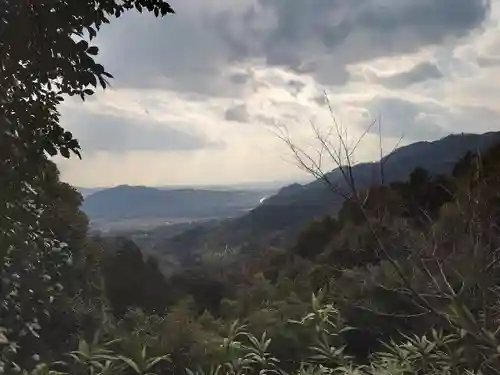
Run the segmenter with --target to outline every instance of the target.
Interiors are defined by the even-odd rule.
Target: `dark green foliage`
[[[418,220],[422,220],[426,221],[430,218],[435,218],[440,208],[443,204],[452,200],[456,191],[456,184],[452,178],[442,175],[432,176],[425,170],[421,168],[417,168],[412,173],[408,182],[400,184],[394,184],[393,187],[400,195],[405,203],[406,214]]]
[[[324,249],[331,239],[338,231],[340,228],[339,222],[331,217],[327,217],[320,221],[311,223],[298,238],[295,248],[295,252],[303,258],[313,258],[324,251]]]
[[[81,296],[83,262],[82,253],[86,231],[86,218],[77,210],[82,198],[71,188],[59,182],[56,167],[47,160],[47,155],[59,154],[67,158],[71,152],[80,155],[79,144],[72,134],[61,127],[57,107],[67,95],[85,97],[93,94],[98,85],[106,87],[111,76],[94,58],[98,51],[97,47],[89,44],[102,24],[130,9],[153,11],[157,16],[173,12],[169,5],[162,0],[88,1],[68,0],[34,1],[2,0],[0,4],[0,257],[1,264],[0,307],[0,330],[8,342],[0,346],[0,372],[10,373],[19,361],[26,368],[33,367],[38,360],[60,354],[59,348],[69,346],[77,332],[77,324],[71,301]]]
[[[171,291],[168,287],[155,259],[149,257],[144,261],[143,255],[139,247],[132,241],[120,237],[104,250],[102,262],[102,273],[105,285],[106,294],[116,317],[123,317],[127,311],[133,308],[140,308],[150,314],[162,314],[170,300]]]
[[[98,84],[104,88],[108,85],[107,79],[112,77],[103,66],[94,60],[99,48],[89,44],[85,37],[92,41],[96,35],[96,31],[112,17],[118,17],[126,11],[135,8],[140,11],[147,10],[163,16],[174,11],[164,0],[87,1],[69,0],[45,1],[29,1],[3,0],[0,6],[0,55],[2,59],[0,78],[0,102],[3,114],[0,120],[2,130],[0,148],[3,149],[5,144],[12,143],[26,154],[36,154],[44,150],[52,156],[59,152],[63,157],[69,157],[70,151],[79,154],[79,145],[70,132],[65,131],[59,124],[59,115],[56,106],[63,101],[65,95],[79,95],[82,99],[93,94]]]
[[[170,286],[174,289],[179,299],[187,295],[192,296],[196,305],[198,311],[201,313],[206,310],[215,315],[220,315],[220,303],[222,298],[232,296],[234,287],[228,283],[216,273],[212,273],[208,270],[202,267],[195,267],[187,269],[181,273],[173,276],[168,280]]]
[[[113,344],[112,350],[137,359],[137,348],[146,347],[152,357],[169,353],[172,362],[154,368],[159,373],[177,373],[187,367],[209,367],[226,359],[223,340],[232,321],[238,317],[257,338],[264,332],[272,340],[266,350],[280,363],[280,368],[293,372],[315,352],[321,352],[326,366],[337,366],[337,361],[354,366],[365,363],[377,363],[372,353],[385,353],[383,342],[392,342],[397,347],[407,340],[404,335],[424,335],[436,327],[447,333],[477,332],[453,342],[466,353],[460,368],[480,368],[480,353],[490,353],[494,341],[479,346],[477,340],[496,330],[498,311],[496,289],[500,282],[497,264],[500,233],[497,227],[489,225],[497,208],[493,203],[500,184],[498,177],[498,148],[492,150],[465,170],[459,180],[441,176],[430,176],[418,169],[406,183],[374,186],[362,196],[364,206],[356,211],[353,201],[346,203],[338,220],[330,217],[312,223],[292,249],[250,249],[207,251],[176,270],[172,276],[164,277],[152,257],[145,259],[139,247],[132,241],[123,239],[93,241],[86,253],[87,265],[97,264],[89,258],[94,254],[99,260],[100,267],[90,267],[89,277],[98,278],[100,272],[104,280],[104,291],[117,320],[108,317],[104,330],[106,339],[121,338],[120,343]],[[295,326],[289,322],[308,315],[310,294],[323,287],[323,298],[336,306],[337,326],[349,325],[355,327],[331,338],[333,347],[345,346],[341,351],[327,355],[325,343],[309,323]],[[412,290],[430,304],[438,313],[429,312],[412,294]],[[390,261],[394,259],[411,285],[409,289]],[[429,212],[423,221],[420,211],[407,209],[416,203]],[[447,287],[460,292],[459,298],[448,294]],[[478,195],[489,200],[485,204],[473,198]],[[476,332],[476,326],[484,327],[484,331]],[[323,308],[316,306],[316,315]],[[483,368],[484,375],[492,373]]]
[[[30,183],[25,183],[22,189],[17,191],[11,190],[9,184],[1,184],[5,199],[2,206],[0,239],[1,275],[0,301],[0,326],[6,328],[6,334],[10,342],[18,345],[19,349],[4,347],[0,357],[0,364],[5,357],[7,361],[17,361],[30,356],[33,352],[41,355],[48,354],[68,344],[77,332],[75,319],[71,312],[71,300],[80,286],[80,280],[76,276],[79,272],[79,261],[83,255],[76,250],[83,244],[86,233],[86,219],[79,209],[81,197],[75,190],[60,181],[55,165],[43,158],[36,168],[37,174],[31,175]]]

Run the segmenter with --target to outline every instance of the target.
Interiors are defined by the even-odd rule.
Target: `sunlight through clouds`
[[[500,1],[466,0],[406,0],[395,6],[394,1],[362,0],[355,2],[285,0],[205,1],[186,0],[173,2],[178,14],[164,21],[132,14],[105,27],[98,39],[102,52],[101,61],[115,76],[112,89],[97,94],[97,99],[81,103],[71,100],[61,108],[63,124],[82,138],[84,160],[59,161],[63,177],[78,186],[109,185],[124,183],[138,183],[148,185],[230,183],[302,178],[303,173],[287,161],[287,149],[272,132],[276,125],[285,126],[301,142],[311,142],[310,121],[326,129],[331,123],[331,115],[322,98],[326,90],[335,117],[343,122],[354,139],[374,120],[380,117],[387,151],[404,134],[403,144],[419,140],[432,140],[453,132],[481,132],[497,129],[499,88],[492,78],[500,73],[499,37]],[[358,151],[360,162],[378,157],[378,135],[375,127]],[[384,4],[392,8],[384,13]]]

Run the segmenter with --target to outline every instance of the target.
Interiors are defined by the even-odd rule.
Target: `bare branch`
[[[333,127],[326,136],[322,134],[316,126],[311,122],[316,141],[318,141],[320,146],[318,153],[321,157],[319,162],[315,161],[311,156],[292,142],[288,132],[281,132],[278,136],[288,147],[292,152],[299,167],[313,175],[316,179],[324,181],[334,192],[340,195],[346,200],[352,199],[359,208],[371,233],[377,244],[379,250],[385,259],[389,262],[404,285],[414,298],[414,303],[427,311],[447,320],[445,316],[434,308],[432,304],[414,288],[402,269],[397,260],[393,258],[383,243],[364,207],[364,203],[357,189],[356,182],[353,173],[354,158],[353,160],[354,150],[347,144],[347,128],[343,128],[336,119],[334,115],[331,103],[325,91],[325,101],[332,119]],[[352,194],[347,194],[329,180],[326,172],[321,169],[321,165],[325,154],[329,156],[331,160],[341,173],[344,180]],[[354,143],[354,149],[357,148],[360,142],[369,131],[375,122],[372,122],[358,140]],[[384,160],[380,159],[380,168],[383,169],[390,156],[398,146],[403,137],[401,137],[394,149]],[[335,149],[330,139],[334,132],[340,145]],[[381,135],[380,133],[379,140],[381,145]],[[345,164],[342,162],[345,158]]]

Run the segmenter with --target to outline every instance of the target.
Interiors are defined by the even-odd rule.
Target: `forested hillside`
[[[399,150],[400,162],[395,164],[393,177],[358,186],[351,177],[356,165],[345,165],[340,169],[349,195],[340,203],[337,216],[318,216],[291,246],[268,245],[245,248],[207,246],[193,258],[189,255],[166,277],[154,257],[146,257],[136,243],[126,238],[105,238],[89,236],[87,218],[82,211],[82,196],[71,186],[60,181],[59,171],[49,156],[80,156],[79,142],[60,125],[58,106],[67,96],[90,97],[99,83],[105,89],[111,76],[94,58],[99,50],[83,38],[93,39],[102,25],[130,10],[149,11],[158,17],[173,13],[171,6],[162,0],[27,1],[5,0],[0,4],[0,198],[0,373],[33,375],[88,374],[128,375],[135,374],[239,375],[290,374],[304,375],[499,374],[500,364],[500,197],[500,142],[493,141],[476,153],[456,148],[460,138],[472,146],[471,138],[450,137],[442,141],[452,143],[454,163],[425,148],[420,155],[412,146]],[[280,192],[283,199],[295,202],[295,195],[310,187],[293,186]],[[218,230],[215,225],[199,231]],[[428,155],[427,164],[419,164]]]
[[[114,373],[126,373],[125,364],[146,362],[159,374],[229,365],[239,358],[252,369],[298,371],[302,365],[319,374],[331,369],[371,374],[375,370],[390,374],[406,369],[412,373],[420,368],[438,374],[450,367],[463,374],[468,369],[482,368],[482,374],[496,373],[497,297],[498,197],[500,148],[499,144],[481,155],[467,154],[455,165],[451,175],[432,175],[423,168],[414,169],[407,181],[372,186],[344,203],[338,215],[312,222],[291,248],[268,247],[246,252],[235,252],[229,248],[207,248],[200,258],[188,260],[165,278],[153,257],[145,258],[138,246],[129,239],[88,238],[81,244],[81,232],[73,233],[71,244],[82,249],[81,260],[69,266],[62,282],[72,284],[77,295],[62,300],[56,325],[40,332],[40,339],[24,342],[26,350],[35,350],[47,360],[62,359],[66,364],[53,363],[52,368],[73,373],[85,373],[90,365],[96,371],[106,366]],[[74,198],[66,204],[64,223],[80,223],[79,200]],[[79,339],[80,346],[73,359],[65,356],[67,346],[76,345]],[[18,361],[28,367],[32,360],[18,352]],[[53,186],[66,186],[53,179]],[[235,368],[227,371],[237,373],[243,371]]]
[[[229,247],[242,250],[271,246],[293,246],[299,233],[312,221],[330,215],[336,216],[346,197],[331,189],[349,192],[349,182],[341,172],[343,165],[333,170],[325,173],[323,177],[305,185],[294,184],[283,188],[276,194],[271,196],[251,211],[232,220],[226,220],[215,224],[211,222],[203,224],[174,236],[162,235],[161,227],[149,234],[144,246],[161,257],[176,254],[186,258],[188,252],[193,258],[204,252],[206,248]],[[372,185],[380,183],[382,169],[385,183],[405,181],[416,167],[423,168],[433,175],[442,174],[451,176],[455,163],[468,152],[483,151],[500,141],[500,131],[483,134],[456,134],[431,142],[418,142],[395,150],[378,162],[357,164],[351,169],[356,189],[365,189]]]

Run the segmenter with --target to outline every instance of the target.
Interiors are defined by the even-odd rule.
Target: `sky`
[[[296,164],[288,147],[276,134],[285,128],[294,143],[313,155],[318,144],[314,137],[313,126],[326,135],[336,120],[351,146],[368,130],[355,152],[355,162],[378,159],[381,149],[387,153],[402,139],[401,144],[437,139],[452,133],[500,130],[500,81],[494,77],[500,77],[500,0],[170,0],[176,15],[156,19],[153,15],[131,12],[103,27],[94,43],[101,48],[97,58],[114,76],[110,88],[85,101],[70,99],[61,105],[61,123],[80,140],[83,159],[57,160],[63,179],[79,187],[112,186],[122,184],[157,186],[174,185],[219,185],[249,182],[304,179],[306,175]],[[338,143],[332,134],[332,145]]]

